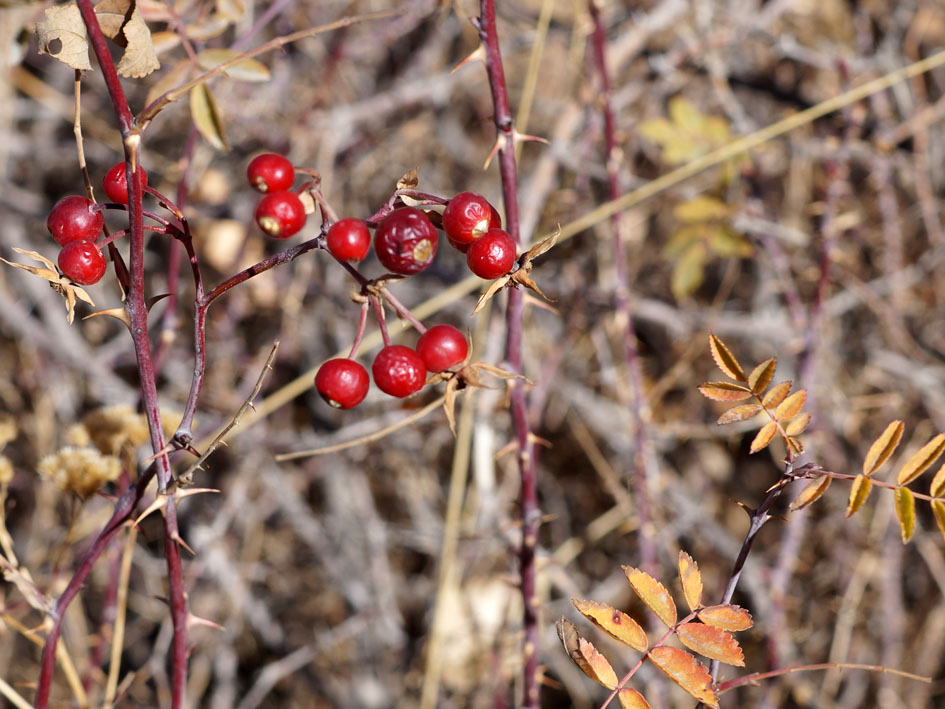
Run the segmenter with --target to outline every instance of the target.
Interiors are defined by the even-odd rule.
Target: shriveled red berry
[[[303,204],[296,194],[286,191],[280,191],[265,195],[258,204],[255,213],[255,218],[260,227],[269,235],[281,239],[288,238],[300,231],[305,224],[306,216]]]
[[[252,159],[247,167],[247,177],[250,185],[256,190],[263,193],[271,193],[289,190],[293,185],[295,178],[295,170],[290,160],[280,154],[270,153],[264,153]]]
[[[468,352],[468,344],[466,339],[458,329],[450,325],[441,324],[430,328],[420,336],[417,345],[417,351],[424,363],[427,370],[431,372],[442,372],[464,361]]]
[[[472,192],[461,192],[450,199],[443,213],[443,228],[451,242],[460,243],[471,243],[485,234],[491,227],[491,204],[482,196]]]
[[[329,229],[326,236],[326,246],[331,254],[342,261],[357,262],[366,257],[371,245],[371,236],[366,224],[361,220],[353,218],[346,218],[334,223]]]
[[[47,218],[47,227],[52,236],[60,245],[64,246],[75,240],[94,240],[102,230],[104,223],[104,218],[101,211],[93,211],[94,203],[86,197],[79,195],[69,195],[61,199],[54,205]]]
[[[113,166],[106,174],[102,184],[104,192],[111,202],[123,204],[128,204],[128,187],[124,162],[120,162]],[[141,173],[142,188],[147,185],[147,175],[144,169],[139,164],[138,168]]]
[[[375,231],[374,248],[380,262],[388,271],[403,275],[411,275],[422,271],[431,264],[437,251],[438,241],[437,231],[425,213],[418,209],[410,207],[405,207],[394,211],[382,220]]]
[[[315,376],[314,382],[317,391],[328,404],[336,408],[347,409],[357,406],[366,397],[369,387],[369,378],[366,370],[361,364],[351,359],[337,358],[325,362],[319,369]]]
[[[58,265],[63,274],[79,285],[91,285],[98,282],[104,275],[106,271],[106,262],[100,251],[93,242],[81,239],[67,243],[61,250],[58,257]]]
[[[514,264],[516,256],[516,250],[514,242],[509,234],[501,229],[492,229],[481,238],[472,243],[466,255],[468,266],[473,273],[483,279],[492,280],[508,273]]]
[[[390,345],[383,348],[377,355],[372,365],[372,373],[375,383],[381,391],[391,396],[401,398],[409,396],[417,392],[423,387],[426,377],[426,368],[419,354],[410,348],[402,345]]]

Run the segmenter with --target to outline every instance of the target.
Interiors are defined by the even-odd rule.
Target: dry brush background
[[[634,415],[615,291],[612,223],[603,219],[542,257],[532,274],[556,305],[526,310],[526,365],[534,430],[550,444],[540,449],[542,658],[547,673],[542,706],[594,706],[605,695],[572,665],[554,635],[554,620],[563,614],[580,623],[569,599],[591,598],[644,615],[619,566],[640,563],[641,538],[653,540],[664,584],[677,591],[673,565],[680,547],[700,562],[710,599],[721,595],[747,523],[736,501],[756,505],[779,474],[783,446],[748,457],[753,426],[716,427],[721,408],[698,395],[697,384],[718,377],[708,353],[707,332],[719,334],[747,366],[777,354],[780,374],[808,390],[807,459],[837,472],[858,473],[867,447],[890,419],[906,420],[905,453],[945,428],[945,241],[941,204],[945,181],[945,69],[938,69],[809,124],[646,200],[624,214],[631,301],[646,395],[645,437],[650,443],[649,520],[641,529]],[[203,435],[226,423],[251,391],[273,340],[282,342],[263,397],[304,376],[305,390],[246,426],[194,481],[221,494],[195,496],[180,504],[182,534],[196,554],[184,567],[192,610],[224,628],[193,627],[190,696],[195,707],[415,706],[438,676],[438,706],[482,707],[514,702],[520,656],[520,600],[516,588],[517,472],[513,455],[495,456],[512,439],[502,386],[461,399],[470,437],[455,442],[440,410],[386,438],[324,456],[277,462],[274,455],[351,440],[402,419],[440,394],[429,390],[404,403],[373,393],[353,412],[329,410],[310,386],[311,368],[349,346],[358,321],[348,276],[316,251],[234,290],[210,310],[208,379],[197,422]],[[481,168],[494,138],[489,90],[481,64],[449,70],[476,47],[474,2],[402,2],[403,14],[300,42],[263,58],[273,74],[269,83],[214,82],[231,150],[219,153],[193,134],[186,104],[169,107],[146,132],[143,156],[152,183],[173,196],[183,173],[187,142],[197,141],[186,172],[189,211],[210,284],[278,248],[251,223],[255,200],[242,175],[253,151],[277,150],[321,173],[326,196],[341,215],[368,216],[387,198],[401,174],[418,167],[421,189],[445,196],[471,189],[501,203],[497,167]],[[627,192],[722,143],[943,49],[945,12],[936,0],[645,0],[602,3],[623,189]],[[930,685],[863,671],[796,673],[723,697],[723,707],[941,707],[945,627],[943,540],[923,508],[915,541],[901,545],[889,494],[877,490],[860,515],[844,520],[847,488],[837,482],[818,505],[764,528],[734,601],[751,610],[756,626],[741,636],[749,672],[824,661],[885,665],[937,678]],[[89,429],[104,430],[102,407],[136,406],[134,357],[124,327],[107,317],[66,325],[61,301],[43,281],[6,267],[0,270],[0,409],[20,431],[3,451],[16,471],[7,487],[6,524],[19,560],[41,590],[54,598],[111,507],[105,496],[79,502],[36,473],[39,461],[76,439],[74,424],[93,414]],[[506,72],[520,130],[549,140],[521,146],[521,230],[537,239],[608,200],[601,94],[589,42],[592,26],[585,2],[522,0],[497,3]],[[55,199],[82,190],[72,126],[72,71],[38,52],[32,30],[45,4],[4,5],[0,13],[5,83],[0,84],[0,255],[10,259],[14,245],[56,257],[43,222]],[[159,521],[142,522],[130,573],[121,706],[154,706],[166,698],[169,633]],[[116,541],[67,617],[64,644],[99,702],[123,548]],[[23,633],[43,621],[14,583],[0,585],[0,676],[29,699],[40,650]],[[169,338],[159,386],[165,411],[180,411],[191,381],[190,285],[184,272],[176,319],[155,307],[153,332]],[[447,322],[474,331],[477,358],[501,365],[505,329],[502,297],[473,320],[474,294],[442,298],[426,323]],[[82,88],[85,150],[94,181],[120,158],[118,132],[97,70]],[[248,44],[396,2],[275,2],[276,17]],[[407,306],[419,306],[467,276],[462,258],[444,243],[434,267],[392,289]],[[697,246],[665,249],[685,226],[675,208],[701,194],[729,206],[718,220],[699,224]],[[634,682],[655,706],[692,707],[692,699],[646,669]],[[445,527],[452,468],[469,461],[469,477],[456,526]],[[154,237],[147,252],[151,294],[165,293],[167,244]],[[245,17],[205,46],[227,46],[247,32],[270,4],[245,2]],[[636,661],[583,623],[586,631],[622,673]],[[438,593],[443,539],[458,532],[455,563]],[[211,12],[215,3],[178,3],[181,27]],[[159,75],[124,83],[135,109]],[[120,305],[114,284],[89,288],[100,308]],[[435,603],[444,609],[431,665],[427,659]],[[185,56],[179,45],[160,56],[165,70]],[[60,670],[56,695],[65,707],[71,695]],[[117,444],[135,425],[119,415]],[[704,257],[704,279],[688,289]]]

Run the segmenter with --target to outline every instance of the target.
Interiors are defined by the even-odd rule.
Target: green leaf
[[[221,115],[210,90],[206,84],[202,83],[193,87],[190,92],[190,104],[192,117],[198,130],[209,143],[218,150],[229,150]]]
[[[680,221],[692,223],[726,219],[731,213],[731,208],[724,202],[713,197],[701,195],[693,199],[678,204],[674,207],[673,214]]]

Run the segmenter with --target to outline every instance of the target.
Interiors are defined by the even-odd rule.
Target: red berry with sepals
[[[491,227],[491,214],[492,208],[488,201],[482,196],[472,192],[462,192],[450,199],[443,213],[443,228],[451,242],[460,244],[473,242],[485,234]]]
[[[82,239],[78,239],[68,243],[61,250],[58,257],[58,265],[63,274],[79,285],[91,285],[98,282],[104,275],[106,271],[106,262],[100,251],[93,242]]]
[[[380,262],[388,271],[402,275],[411,275],[422,271],[432,263],[437,251],[438,241],[437,230],[423,211],[409,206],[394,211],[382,220],[375,231],[374,248]]]
[[[468,353],[468,344],[466,339],[458,329],[450,325],[441,324],[430,328],[420,336],[417,345],[417,351],[424,363],[427,370],[431,372],[442,372],[459,364],[465,360]]]
[[[372,365],[372,373],[375,383],[381,391],[391,396],[402,398],[409,396],[419,391],[423,386],[426,380],[426,368],[423,360],[417,352],[405,346],[399,345],[388,345],[378,353]]]
[[[84,240],[93,241],[102,230],[104,223],[104,217],[101,211],[94,210],[95,203],[82,195],[69,195],[59,200],[52,208],[47,219],[47,227],[52,236],[60,245],[64,246],[76,240]]]
[[[319,369],[315,376],[314,382],[317,391],[328,404],[336,408],[347,409],[355,407],[366,397],[369,387],[369,378],[366,370],[361,364],[351,359],[337,358],[325,362]]]
[[[253,189],[263,193],[271,193],[289,190],[295,182],[295,172],[292,163],[285,157],[279,154],[271,153],[265,153],[252,159],[247,167],[247,178]]]
[[[346,218],[334,223],[329,229],[326,236],[326,245],[329,252],[339,260],[351,262],[361,261],[367,255],[371,245],[371,236],[367,226],[363,221],[353,218]]]
[[[102,184],[104,192],[110,201],[115,203],[128,204],[128,186],[124,161],[113,166],[106,174]],[[147,175],[142,166],[138,165],[138,169],[141,173],[142,189],[147,185]]]
[[[281,239],[288,238],[300,231],[305,224],[306,218],[304,206],[296,194],[286,191],[280,191],[265,195],[258,204],[255,213],[255,218],[260,227],[269,235]]]
[[[500,229],[490,229],[483,237],[472,243],[466,255],[468,266],[473,273],[481,278],[488,280],[493,280],[508,273],[514,265],[516,256],[516,250],[514,242],[508,233]]]

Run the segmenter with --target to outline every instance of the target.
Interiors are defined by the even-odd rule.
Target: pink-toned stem
[[[348,358],[353,359],[355,358],[362,339],[366,329],[367,318],[370,307],[369,303],[366,301],[361,304],[359,324]]]
[[[391,346],[391,340],[387,329],[386,324],[383,306],[380,300],[377,296],[372,294],[369,297],[370,302],[374,310],[376,318],[382,337],[385,347]]]

